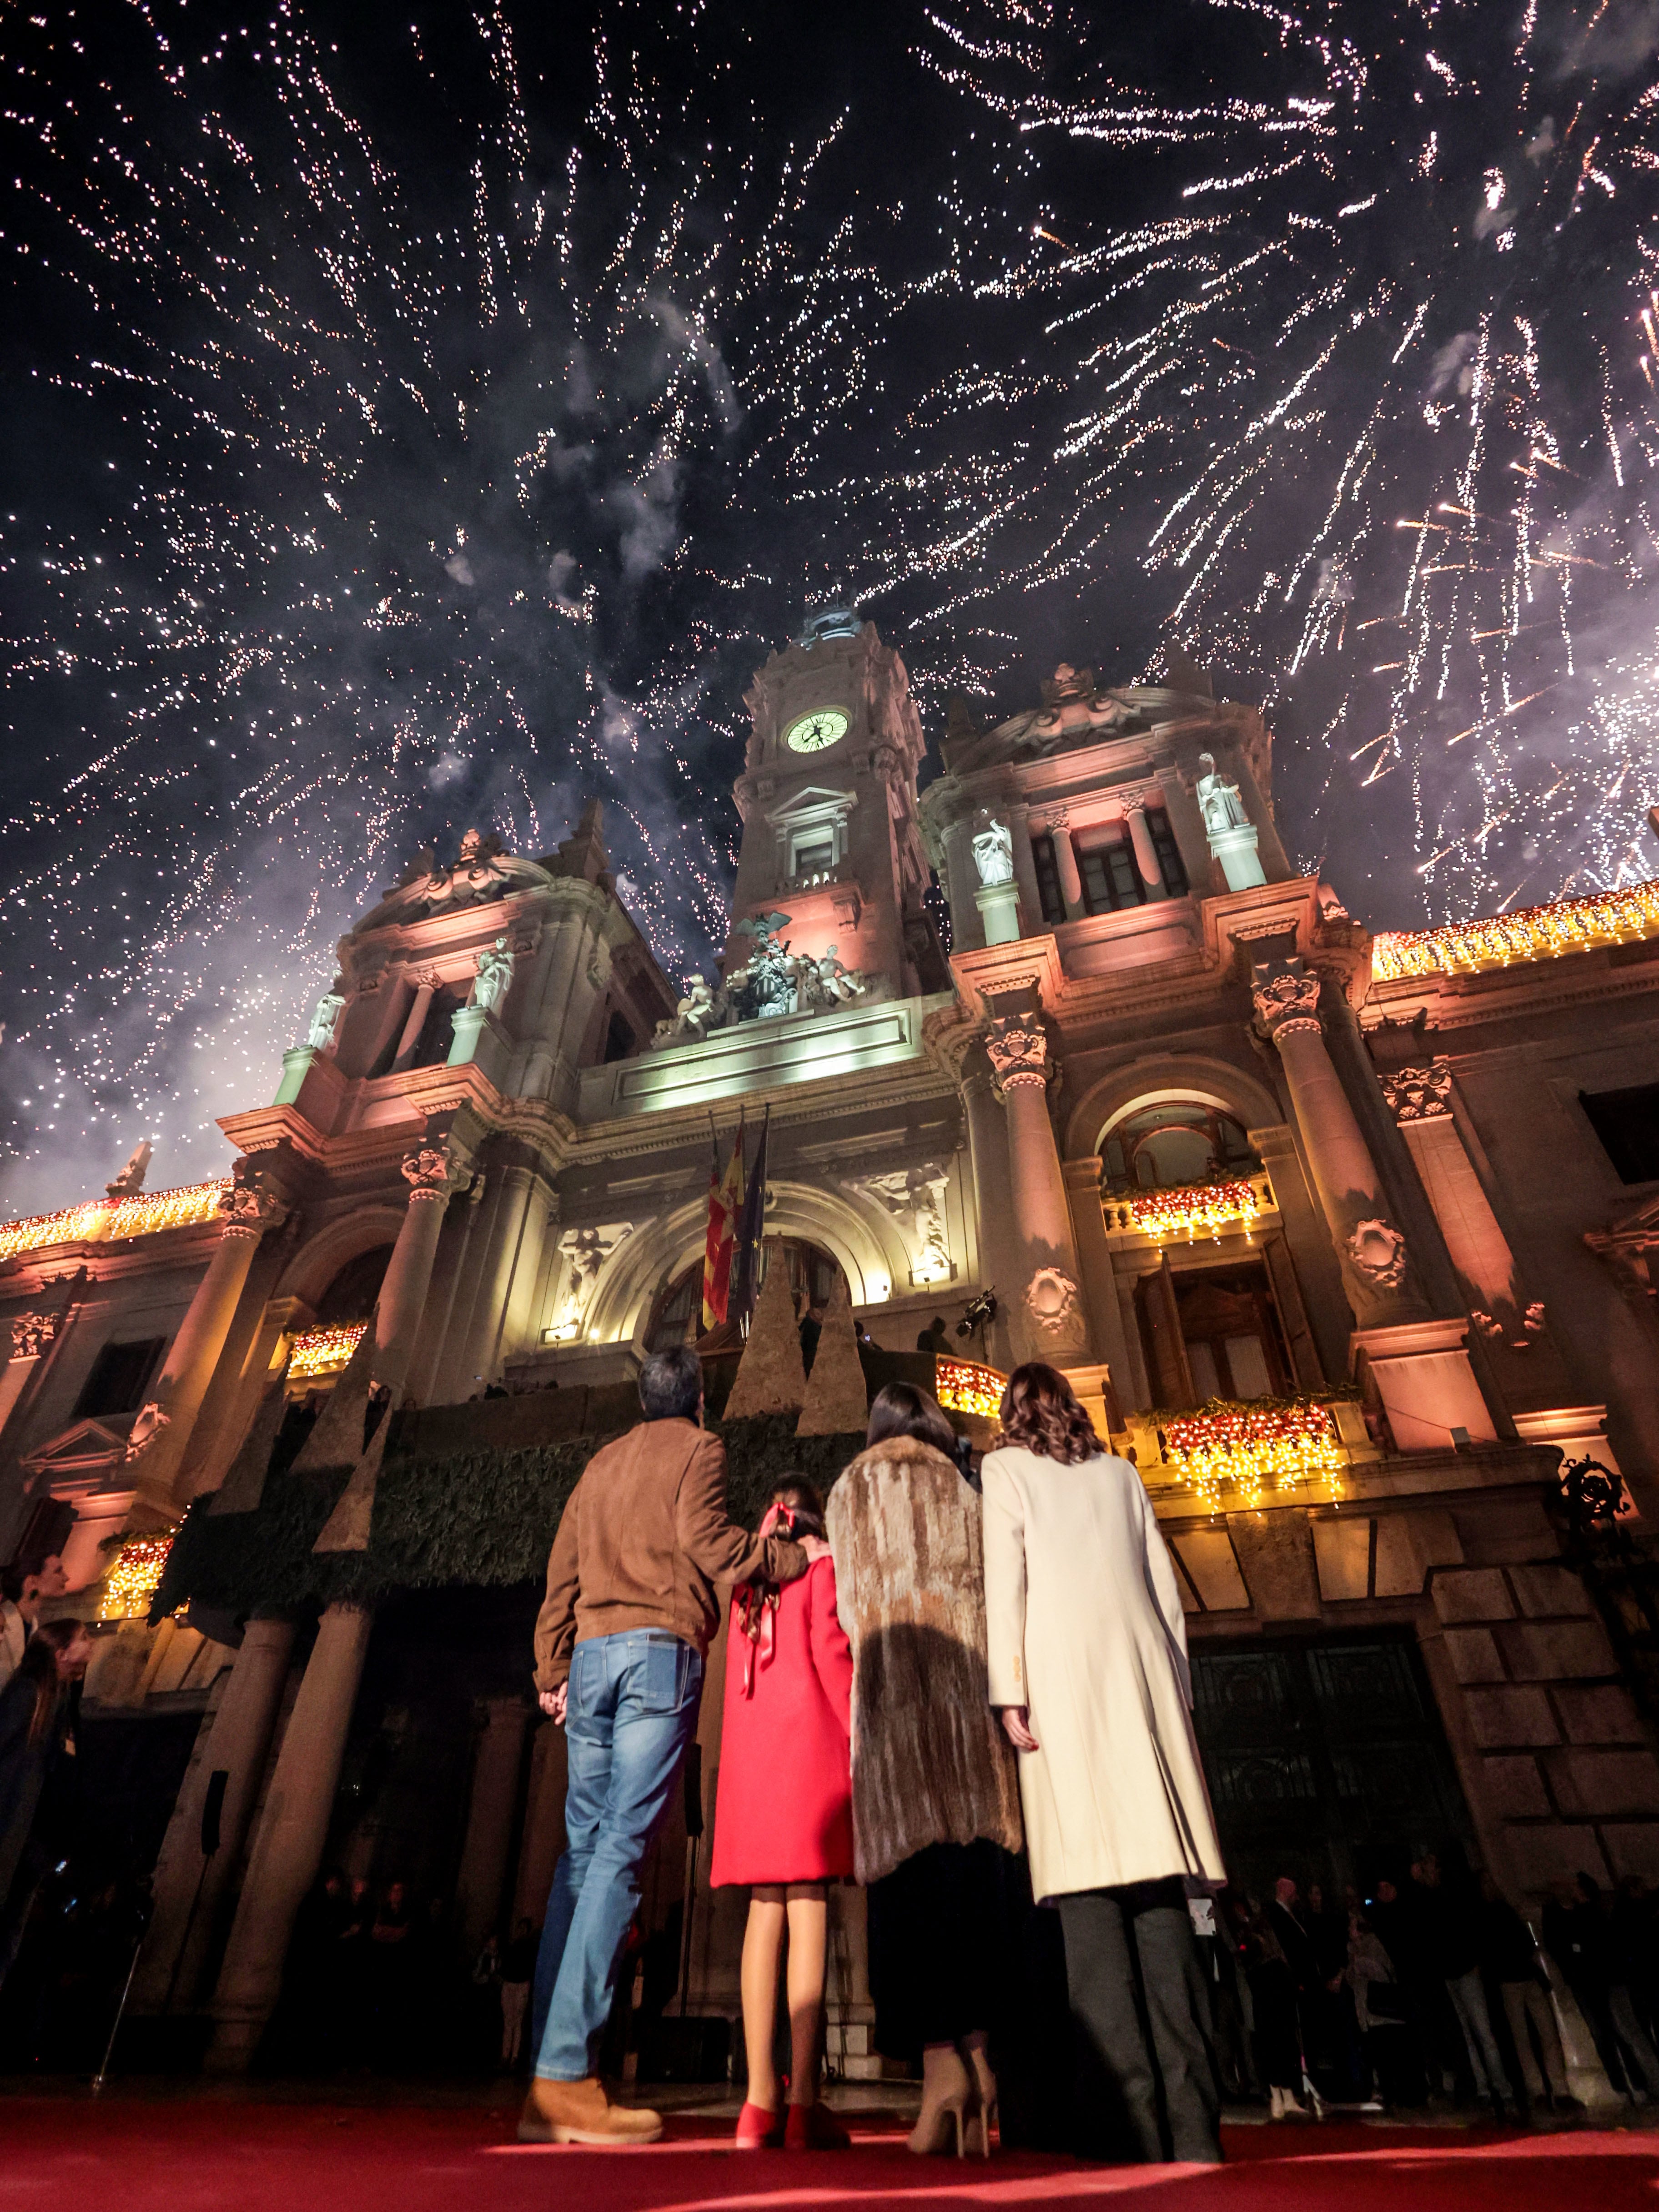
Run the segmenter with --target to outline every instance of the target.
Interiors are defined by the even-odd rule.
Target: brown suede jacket
[[[784,1584],[804,1573],[809,1562],[801,1547],[781,1538],[757,1540],[730,1520],[726,1506],[725,1447],[718,1437],[683,1418],[646,1421],[600,1449],[585,1469],[565,1507],[550,1553],[544,1599],[535,1629],[535,1682],[538,1692],[550,1691],[568,1680],[574,1644],[638,1627],[667,1631],[705,1653],[720,1624],[714,1584],[743,1583],[757,1577]]]

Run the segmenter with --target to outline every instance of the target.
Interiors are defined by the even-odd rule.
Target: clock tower
[[[902,661],[851,608],[835,607],[810,617],[799,635],[758,671],[744,698],[754,725],[735,795],[744,827],[734,900],[729,963],[744,959],[749,941],[735,934],[738,923],[780,911],[791,918],[781,933],[795,951],[820,958],[833,947],[844,967],[862,972],[875,994],[900,998],[951,988],[948,969],[923,897],[931,877],[918,826],[916,777],[926,744]]]

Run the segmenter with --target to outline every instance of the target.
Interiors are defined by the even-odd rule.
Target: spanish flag
[[[716,1139],[711,1166],[709,1211],[706,1239],[702,1312],[704,1332],[723,1323],[727,1316],[732,1267],[738,1223],[744,1197],[744,1133],[741,1120],[723,1176],[720,1172]]]

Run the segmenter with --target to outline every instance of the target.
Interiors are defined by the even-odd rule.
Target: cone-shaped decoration
[[[356,1464],[363,1454],[363,1431],[372,1384],[372,1367],[376,1355],[375,1325],[372,1316],[343,1372],[325,1400],[321,1413],[293,1463],[292,1473],[301,1474]]]
[[[860,1357],[848,1285],[843,1275],[838,1279],[824,1316],[812,1370],[807,1380],[806,1395],[795,1432],[799,1437],[862,1432],[868,1419],[868,1392]]]
[[[782,1253],[776,1251],[768,1268],[732,1389],[721,1417],[722,1421],[799,1410],[806,1396],[806,1381],[796,1317]]]
[[[286,1362],[282,1374],[268,1385],[249,1431],[222,1483],[206,1509],[210,1515],[226,1515],[255,1511],[259,1508],[270,1457],[289,1407],[284,1385]]]
[[[363,1451],[342,1494],[313,1546],[313,1553],[325,1553],[368,1550],[378,1480],[391,1424],[389,1414],[383,1416],[367,1449]]]

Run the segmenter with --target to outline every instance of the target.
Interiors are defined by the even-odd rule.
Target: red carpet
[[[150,2102],[112,2096],[99,2103],[73,2097],[0,2099],[0,2212],[119,2206],[121,2212],[765,2212],[844,2205],[871,2212],[955,2205],[1059,2207],[1107,2200],[1119,2212],[1399,2212],[1652,2211],[1659,2180],[1659,2135],[1642,2131],[1532,2136],[1498,2130],[1381,2130],[1353,2125],[1230,2129],[1224,2168],[1091,2168],[1054,2156],[1012,2155],[981,2165],[911,2158],[896,2133],[867,2130],[846,2154],[733,2154],[710,2122],[686,2117],[659,2146],[623,2153],[519,2147],[504,2142],[509,2115],[486,2112],[216,2102]]]

